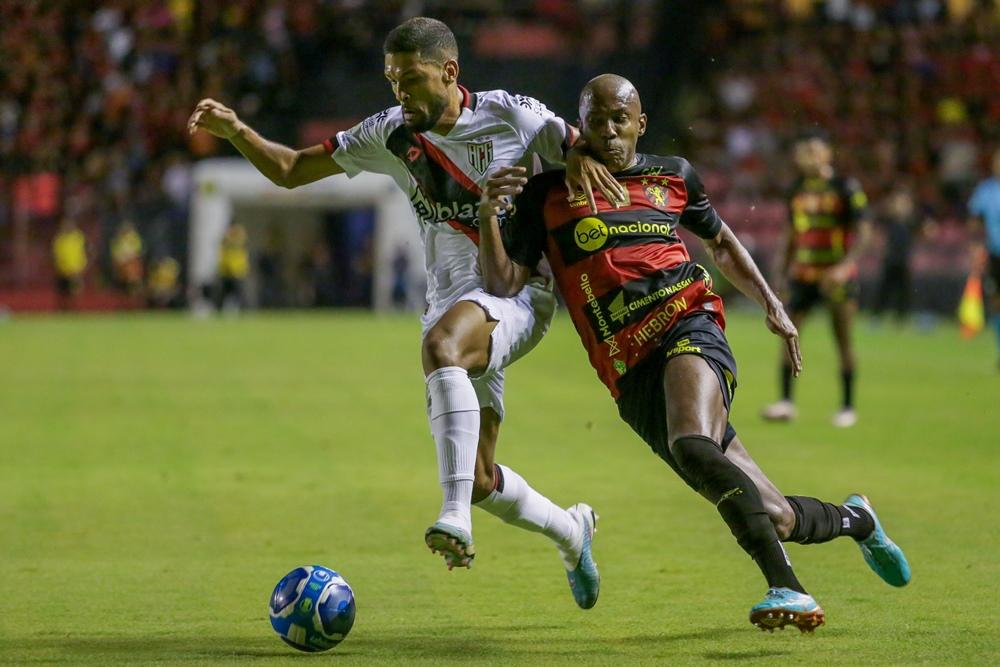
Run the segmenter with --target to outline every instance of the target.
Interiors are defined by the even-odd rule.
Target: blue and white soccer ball
[[[314,565],[296,568],[281,579],[273,590],[269,605],[269,615],[272,626],[282,640],[294,648],[308,652],[317,652],[331,649],[341,642],[351,630],[355,619],[356,607],[353,591],[347,582],[337,572],[321,566]]]

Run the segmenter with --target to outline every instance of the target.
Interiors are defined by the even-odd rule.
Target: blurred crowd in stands
[[[784,222],[782,194],[790,181],[789,142],[804,131],[823,129],[834,142],[840,167],[860,180],[878,207],[895,189],[906,188],[921,211],[940,220],[962,220],[969,190],[988,169],[989,157],[1000,138],[1000,3],[988,0],[736,0],[695,3],[611,0],[483,0],[367,2],[363,0],[82,0],[78,2],[0,1],[0,290],[55,284],[53,243],[60,228],[79,228],[89,252],[83,282],[117,286],[128,296],[152,293],[151,278],[172,281],[156,304],[182,304],[192,163],[202,157],[233,154],[229,146],[202,132],[188,137],[184,122],[198,98],[213,97],[226,102],[265,136],[293,145],[316,143],[346,124],[393,103],[381,76],[381,41],[389,29],[408,16],[424,13],[444,19],[456,31],[473,85],[508,86],[510,80],[542,81],[546,63],[570,63],[544,81],[550,91],[527,89],[570,118],[575,116],[571,101],[587,77],[610,68],[635,77],[641,93],[650,90],[647,107],[654,129],[645,151],[686,154],[702,172],[719,208],[764,251]],[[945,227],[945,236],[958,244],[965,234]],[[514,58],[518,67],[497,66]]]

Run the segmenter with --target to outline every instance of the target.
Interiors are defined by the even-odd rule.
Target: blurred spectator
[[[147,304],[153,308],[175,308],[181,305],[179,276],[180,278],[180,264],[173,257],[163,257],[153,262],[149,272],[147,284]]]
[[[219,262],[219,286],[217,298],[217,307],[221,310],[228,312],[238,312],[244,305],[244,283],[249,270],[249,257],[247,247],[247,237],[245,228],[241,224],[234,223],[227,228],[221,244]]]
[[[124,221],[112,239],[110,248],[113,274],[116,284],[131,296],[137,295],[141,291],[143,282],[143,241],[131,221]]]
[[[287,306],[287,300],[285,280],[285,263],[284,259],[286,242],[284,229],[280,223],[276,223],[269,226],[267,240],[257,259],[258,305],[262,308],[279,308]]]
[[[918,208],[910,191],[905,188],[898,188],[888,196],[883,213],[877,218],[885,234],[885,247],[873,315],[880,316],[889,308],[893,309],[898,322],[903,322],[909,315],[912,300],[911,253],[915,240],[922,235],[927,236],[931,233],[932,223]]]
[[[198,99],[210,96],[225,101],[268,138],[301,146],[300,128],[310,120],[342,127],[392,100],[381,76],[381,39],[399,20],[422,12],[450,23],[463,46],[463,79],[474,88],[503,87],[542,97],[549,106],[570,119],[581,82],[601,71],[617,71],[637,82],[650,112],[663,118],[654,126],[679,130],[648,135],[648,150],[690,154],[723,212],[734,211],[739,233],[766,254],[781,227],[781,194],[793,178],[785,154],[792,139],[817,124],[831,130],[843,171],[856,175],[877,202],[903,178],[912,183],[918,199],[942,219],[958,216],[986,156],[983,147],[1000,143],[1000,18],[995,2],[927,0],[722,0],[710,3],[670,3],[653,0],[385,0],[196,2],[189,0],[93,0],[86,2],[0,2],[0,287],[48,286],[52,271],[40,269],[55,222],[68,214],[99,248],[107,248],[121,220],[135,219],[149,257],[173,257],[185,265],[192,160],[234,152],[206,133],[186,134],[186,116]],[[664,60],[661,44],[681,44]],[[951,256],[936,247],[945,265]]]
[[[86,238],[73,219],[67,217],[63,219],[52,243],[52,251],[56,277],[56,287],[58,307],[62,310],[71,309],[75,303],[76,297],[82,289],[84,272],[87,266],[87,257]]]
[[[790,177],[783,150],[799,134],[819,126],[831,131],[841,168],[857,176],[875,201],[888,194],[900,177],[930,183],[929,202],[941,215],[953,217],[959,212],[983,157],[982,148],[1000,139],[1000,13],[991,3],[887,2],[742,2],[731,0],[724,11],[714,11],[708,32],[715,37],[705,48],[714,82],[704,95],[705,87],[692,88],[696,118],[684,122],[695,131],[690,148],[701,171],[715,170],[704,178],[720,180],[729,196],[759,199],[777,197]]]

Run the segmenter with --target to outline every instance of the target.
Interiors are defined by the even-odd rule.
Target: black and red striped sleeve
[[[530,179],[521,193],[515,198],[513,211],[509,213],[501,229],[501,237],[508,255],[517,264],[534,269],[542,258],[546,243],[546,228],[544,220],[544,201],[553,181],[550,176],[551,172],[546,172]]]
[[[687,203],[680,219],[680,224],[702,239],[711,239],[717,236],[722,227],[722,220],[710,202],[703,185],[696,171],[688,161],[682,158],[677,158],[679,162],[679,174],[684,180],[687,193]]]

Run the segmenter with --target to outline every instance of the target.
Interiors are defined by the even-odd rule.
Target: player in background
[[[832,148],[825,139],[813,136],[799,140],[794,147],[794,161],[800,174],[789,196],[790,225],[776,272],[776,292],[788,294],[787,307],[792,323],[799,329],[814,305],[826,302],[829,308],[839,359],[842,394],[841,406],[832,419],[836,427],[852,427],[858,419],[854,406],[854,386],[856,362],[851,340],[853,320],[857,307],[857,290],[858,260],[867,247],[872,234],[872,226],[868,216],[866,195],[856,181],[834,173]],[[793,373],[789,362],[781,363],[781,400],[766,407],[762,412],[763,418],[773,421],[789,421],[797,415],[792,396]]]
[[[750,621],[766,630],[793,624],[807,632],[824,623],[825,613],[797,580],[781,540],[810,544],[847,536],[856,539],[870,567],[890,585],[905,586],[911,574],[903,553],[885,534],[867,498],[853,494],[840,506],[803,496],[783,496],[754,462],[727,420],[738,371],[723,330],[725,323],[723,304],[703,266],[693,263],[676,231],[678,223],[700,237],[712,259],[734,285],[765,308],[767,328],[782,338],[794,374],[801,368],[797,331],[743,246],[710,204],[695,170],[685,159],[636,153],[636,142],[647,126],[637,91],[630,82],[616,75],[602,75],[589,82],[580,96],[580,127],[587,145],[627,190],[627,204],[620,208],[599,198],[597,215],[571,206],[561,172],[546,172],[526,182],[522,168],[499,169],[488,183],[481,202],[481,260],[486,288],[501,296],[523,289],[543,255],[547,258],[591,363],[616,400],[622,418],[695,490],[715,505],[738,542],[760,568],[770,587],[763,601],[751,608]],[[516,198],[501,233],[496,214],[514,194]]]
[[[878,320],[889,307],[894,310],[898,324],[903,324],[909,316],[912,303],[912,281],[910,265],[913,247],[917,239],[929,237],[934,233],[934,222],[918,205],[910,189],[900,185],[890,193],[878,221],[885,233],[885,245],[881,265],[879,282],[872,314]]]
[[[503,411],[503,369],[533,348],[548,328],[556,305],[549,277],[535,273],[519,292],[503,299],[484,292],[478,265],[478,202],[490,168],[517,164],[534,172],[539,158],[562,164],[578,132],[535,99],[498,90],[474,93],[459,84],[458,46],[450,29],[439,21],[418,16],[392,29],[384,43],[385,75],[399,104],[376,114],[319,145],[297,151],[262,138],[222,104],[210,99],[200,101],[189,121],[191,131],[201,128],[228,140],[273,183],[290,188],[343,172],[352,177],[363,171],[388,174],[407,195],[420,225],[426,253],[428,311],[424,315],[422,357],[426,380],[429,419],[436,446],[443,500],[439,517],[425,532],[425,542],[434,551],[443,553],[447,566],[470,566],[475,553],[472,535],[470,501],[512,525],[547,535],[559,549],[576,602],[586,609],[596,604],[600,579],[589,550],[597,515],[583,502],[564,510],[537,492],[516,471],[494,462],[494,451]],[[580,188],[594,207],[591,184],[604,189],[606,198],[625,196],[603,166],[576,150],[566,167],[572,189]]]
[[[997,335],[998,351],[1000,351],[1000,149],[997,149],[992,158],[992,176],[981,181],[975,189],[968,203],[970,222],[974,225],[981,224],[985,229],[985,244],[988,255],[988,270],[992,284],[992,321]]]

